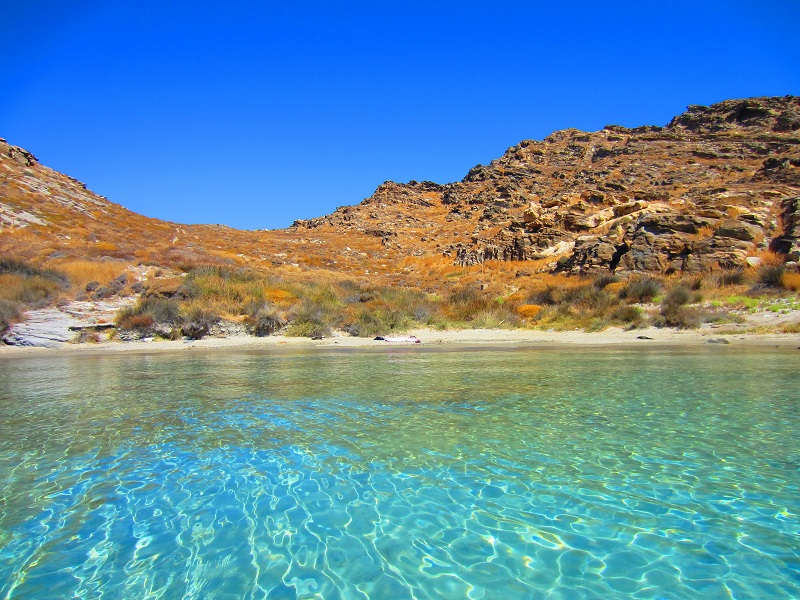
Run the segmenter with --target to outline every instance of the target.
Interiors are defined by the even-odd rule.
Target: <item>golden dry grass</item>
[[[87,283],[94,281],[104,283],[112,280],[122,274],[126,269],[126,264],[120,262],[108,261],[96,261],[75,259],[69,260],[60,259],[58,260],[50,260],[43,263],[44,267],[58,270],[66,274],[70,282],[75,289],[84,289]]]
[[[531,304],[523,304],[516,308],[518,314],[522,317],[526,319],[533,319],[541,313],[543,307],[539,305]]]
[[[0,277],[0,298],[33,307],[43,306],[58,298],[61,292],[59,285],[51,279],[38,275],[29,276],[12,273],[2,273]]]
[[[784,288],[791,291],[796,292],[800,291],[800,273],[794,272],[785,272],[782,277],[782,281]]]

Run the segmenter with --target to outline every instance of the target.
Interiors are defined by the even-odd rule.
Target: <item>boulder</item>
[[[629,249],[626,243],[620,243],[607,237],[583,236],[576,239],[575,245],[571,256],[564,262],[558,265],[558,270],[579,274],[614,270],[623,254]]]
[[[740,220],[734,219],[727,219],[721,223],[715,231],[713,236],[720,237],[725,237],[752,242],[758,239],[763,239],[764,233],[763,229],[756,225],[750,224]]]

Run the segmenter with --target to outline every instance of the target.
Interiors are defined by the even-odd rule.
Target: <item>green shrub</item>
[[[680,285],[684,286],[693,291],[697,292],[702,289],[706,279],[703,275],[696,275],[692,276],[686,277],[681,280]]]
[[[657,327],[674,327],[680,329],[691,329],[698,328],[701,323],[701,312],[696,308],[683,305],[667,304],[662,306],[660,316],[655,323]]]
[[[290,324],[287,330],[287,335],[295,337],[324,337],[330,335],[334,324],[338,321],[341,316],[339,312],[335,296],[325,293],[321,293],[313,296],[304,298],[289,310],[289,320]]]
[[[286,335],[293,337],[299,337],[320,338],[328,336],[332,333],[330,326],[319,322],[304,320],[296,320],[291,322],[286,331]]]
[[[551,306],[557,304],[559,301],[559,288],[556,286],[547,284],[543,289],[535,291],[526,297],[525,302],[527,304],[546,306]]]
[[[683,285],[679,285],[672,288],[667,294],[663,301],[664,305],[670,304],[668,305],[682,306],[688,304],[692,299],[692,294],[691,290]]]
[[[605,319],[599,318],[593,318],[586,330],[588,332],[597,332],[602,331],[608,328],[609,324]]]
[[[647,320],[644,311],[639,307],[631,305],[623,304],[616,307],[611,313],[610,318],[614,321],[626,325],[628,329],[635,329],[644,326]]]
[[[471,321],[478,315],[490,309],[490,300],[475,287],[462,287],[456,289],[447,296],[446,301],[446,311],[451,319],[458,322],[467,322]]]
[[[604,316],[615,307],[619,305],[619,299],[603,289],[592,286],[587,286],[583,288],[575,288],[575,293],[569,296],[566,300],[576,305],[582,310],[594,316]]]
[[[220,321],[220,317],[211,310],[204,307],[194,305],[189,307],[186,311],[171,322],[180,325],[179,331],[182,335],[195,340],[201,339],[210,332],[211,327]]]
[[[628,281],[627,285],[621,290],[621,297],[631,302],[645,302],[650,301],[660,293],[663,287],[661,281],[649,275],[640,275]]]
[[[600,289],[604,288],[610,284],[619,282],[621,279],[618,275],[611,273],[603,273],[598,275],[593,278],[592,283],[593,287]]]
[[[115,318],[115,322],[120,329],[138,330],[143,332],[149,331],[156,325],[161,324],[171,326],[179,326],[183,323],[180,314],[180,305],[176,299],[155,297],[141,298],[134,306],[121,309]]]
[[[252,314],[248,316],[247,322],[253,334],[259,337],[271,335],[285,326],[286,322],[276,307],[265,304],[255,309]]]
[[[756,278],[758,286],[762,287],[779,289],[783,287],[783,278],[785,270],[785,266],[782,264],[767,264],[759,267]]]
[[[746,273],[744,269],[740,267],[741,268],[728,269],[717,272],[711,280],[719,287],[731,285],[740,285],[746,282]]]
[[[345,324],[343,330],[351,335],[359,337],[371,337],[392,331],[391,327],[373,311],[366,308],[359,309],[354,317]]]
[[[5,334],[13,323],[17,321],[20,317],[22,312],[21,307],[18,303],[4,298],[0,298],[0,335]]]

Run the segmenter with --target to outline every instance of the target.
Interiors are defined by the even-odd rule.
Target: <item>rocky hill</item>
[[[611,125],[592,133],[571,129],[554,133],[542,141],[524,140],[487,166],[475,166],[461,182],[439,185],[431,182],[385,183],[358,206],[343,207],[327,217],[294,222],[296,232],[359,232],[379,237],[384,245],[402,254],[420,256],[438,252],[467,267],[489,260],[516,261],[551,259],[551,270],[581,273],[604,270],[670,272],[696,272],[744,265],[761,251],[769,249],[798,260],[800,224],[800,97],[730,100],[711,106],[692,106],[664,127],[645,126],[632,129]]]
[[[757,261],[759,253],[770,249],[796,261],[800,254],[800,97],[729,100],[709,107],[693,106],[665,126],[645,126],[632,129],[611,125],[598,132],[558,131],[542,141],[525,140],[486,166],[476,166],[458,183],[413,182],[402,184],[386,182],[359,205],[342,207],[327,216],[295,223],[289,229],[277,231],[241,231],[218,225],[181,225],[143,217],[89,191],[83,184],[40,164],[32,154],[0,139],[0,253],[40,262],[85,257],[177,266],[211,263],[244,266],[262,270],[289,269],[302,272],[325,270],[343,275],[381,277],[388,284],[419,285],[423,261],[464,267],[500,261],[535,261],[535,269],[572,273],[611,271],[694,272],[738,266]]]

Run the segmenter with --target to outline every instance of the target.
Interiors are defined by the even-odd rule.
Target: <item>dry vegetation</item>
[[[210,266],[192,268],[183,276],[148,285],[144,297],[133,307],[119,315],[119,328],[138,330],[144,335],[199,337],[208,333],[218,321],[238,323],[254,335],[267,335],[281,331],[293,336],[324,337],[337,330],[356,336],[372,336],[422,327],[441,329],[488,328],[584,329],[594,331],[617,325],[631,329],[650,325],[679,328],[695,328],[706,322],[734,324],[741,321],[741,312],[760,308],[766,310],[776,302],[788,309],[800,308],[794,289],[798,273],[786,271],[784,265],[768,263],[757,269],[721,271],[705,275],[659,277],[652,275],[635,275],[624,280],[611,274],[589,277],[537,274],[503,280],[500,273],[483,267],[457,268],[424,260],[422,266],[431,279],[426,287],[393,286],[373,283],[367,278],[356,280],[330,272],[264,273],[252,270]],[[514,264],[505,263],[501,267],[514,270]]]
[[[215,265],[184,265],[184,270],[137,267],[115,259],[91,260],[50,259],[37,266],[22,260],[0,260],[0,328],[4,329],[23,316],[25,310],[54,304],[60,299],[85,296],[87,290],[123,295],[141,293],[135,305],[120,312],[116,321],[120,331],[145,336],[202,338],[221,324],[232,325],[257,337],[281,332],[292,336],[325,337],[337,330],[355,336],[370,337],[421,327],[440,329],[477,328],[527,328],[551,330],[581,329],[595,331],[614,326],[632,329],[651,325],[678,328],[694,328],[708,322],[736,324],[747,310],[800,310],[797,294],[800,274],[787,268],[777,257],[764,255],[761,267],[691,275],[658,276],[638,273],[625,278],[608,273],[587,278],[538,272],[532,262],[489,262],[473,267],[457,267],[442,257],[406,258],[396,273],[351,276],[326,269],[281,265],[265,270]],[[146,273],[148,277],[135,288],[130,272]]]
[[[26,309],[41,308],[54,304],[69,287],[69,283],[66,275],[60,272],[48,269],[37,268],[21,261],[6,259],[0,259],[0,334],[4,333],[12,324],[22,318]]]

